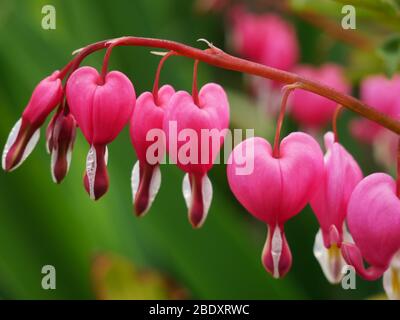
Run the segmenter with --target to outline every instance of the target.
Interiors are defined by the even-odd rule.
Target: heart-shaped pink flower
[[[269,13],[267,14],[255,14],[244,10],[242,6],[236,6],[230,11],[231,21],[231,39],[235,50],[242,56],[252,60],[278,69],[289,70],[297,63],[299,54],[298,42],[295,30],[290,24],[277,15]]]
[[[85,137],[91,146],[87,159],[86,175],[84,179],[85,187],[91,198],[96,199],[100,198],[108,189],[108,176],[106,166],[106,160],[107,144],[114,140],[130,119],[136,99],[135,91],[133,86],[129,79],[121,72],[116,71],[108,72],[103,80],[95,68],[89,67],[81,67],[74,72],[70,77],[67,84],[67,98],[70,109]]]
[[[337,107],[337,103],[333,101],[314,93],[299,89],[293,92],[291,101],[292,107],[290,112],[294,119],[304,127],[313,128],[319,128],[323,126],[332,119],[334,113]],[[349,93],[351,89],[344,76],[343,68],[338,65],[332,64],[326,64],[319,68],[306,65],[302,65],[295,68],[294,72],[300,75],[323,83],[343,93]]]
[[[164,112],[171,98],[175,92],[174,88],[169,85],[165,85],[158,90],[158,105],[157,105],[151,92],[145,92],[141,94],[137,100],[132,116],[130,130],[131,140],[137,155],[138,159],[132,171],[132,188],[135,211],[138,216],[144,215],[150,207],[159,189],[161,182],[161,174],[159,166],[164,157],[166,147],[165,134],[163,130],[163,126]]]
[[[342,252],[347,262],[355,267],[356,271],[364,278],[370,280],[374,280],[380,277],[387,270],[396,254],[400,249],[400,200],[396,194],[396,183],[392,177],[383,173],[375,173],[363,179],[357,186],[351,196],[348,208],[347,223],[355,244],[342,243]],[[371,265],[366,269],[363,264],[363,258]]]
[[[395,75],[390,79],[382,75],[374,75],[365,78],[362,82],[360,88],[360,97],[362,101],[381,112],[392,117],[400,117],[400,101],[398,93],[400,90],[400,75]],[[362,119],[356,119],[351,122],[350,127],[352,134],[361,141],[368,143],[372,143],[375,139],[384,129],[383,127],[376,123],[364,118]]]
[[[263,266],[275,277],[283,277],[291,267],[291,253],[284,234],[284,223],[302,210],[314,194],[315,189],[320,181],[323,171],[323,154],[318,144],[311,136],[296,131],[283,139],[280,145],[280,158],[273,158],[272,149],[268,141],[261,138],[254,138],[248,139],[235,147],[228,161],[227,172],[229,185],[236,198],[251,214],[269,226],[268,236],[262,256]],[[245,163],[247,167],[253,165],[253,169],[245,173],[239,173]]]
[[[174,94],[165,112],[163,126],[167,139],[167,148],[171,161],[177,164],[179,168],[187,173],[183,182],[183,192],[189,211],[189,219],[194,227],[199,227],[203,224],[208,212],[212,196],[212,185],[206,174],[211,169],[220,149],[223,144],[224,139],[229,122],[229,103],[225,92],[221,86],[210,82],[201,88],[198,96],[199,104],[196,105],[191,95],[183,90]]]
[[[334,135],[331,131],[324,135],[326,149],[327,151],[324,158],[324,173],[321,182],[317,188],[315,194],[311,200],[310,204],[318,220],[320,227],[314,245],[314,255],[318,260],[328,280],[332,283],[338,283],[342,278],[342,268],[345,264],[339,250],[344,236],[349,237],[344,227],[344,221],[346,216],[348,203],[351,195],[355,187],[362,180],[362,173],[357,163],[353,158],[341,144],[334,141]]]

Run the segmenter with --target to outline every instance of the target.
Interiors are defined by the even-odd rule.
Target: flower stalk
[[[138,46],[156,48],[174,51],[178,55],[198,60],[211,65],[221,68],[250,74],[277,81],[286,84],[300,83],[302,89],[312,92],[332,100],[346,108],[368,119],[373,121],[394,132],[400,135],[400,121],[394,119],[380,112],[349,95],[341,93],[332,88],[293,73],[277,69],[230,55],[221,50],[214,47],[214,50],[202,50],[177,42],[163,39],[149,38],[127,36],[112,40],[104,40],[89,45],[79,50],[75,58],[63,68],[58,78],[63,79],[70,72],[74,71],[79,65],[85,57],[96,51],[107,48],[112,45],[117,46]]]

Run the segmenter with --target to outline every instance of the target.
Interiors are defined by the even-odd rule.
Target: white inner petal
[[[72,140],[69,144],[66,157],[67,163],[67,174],[68,172],[70,167],[72,156],[73,145],[73,141]]]
[[[212,184],[210,180],[207,175],[205,175],[202,180],[202,195],[204,212],[203,213],[203,217],[199,225],[201,226],[204,222],[207,217],[212,200],[213,193]]]
[[[22,121],[23,120],[19,119],[14,126],[11,131],[9,135],[5,146],[3,151],[2,158],[2,167],[5,171],[6,162],[6,158],[9,151],[12,146],[16,140],[17,137],[21,126]],[[20,160],[10,171],[14,170],[20,166],[26,159],[28,157],[35,147],[39,139],[40,135],[40,129],[37,129],[34,133],[29,141],[26,146],[23,154]]]
[[[140,170],[139,161],[136,161],[132,170],[131,179],[131,183],[132,193],[133,203],[135,200],[136,194],[138,190],[139,186],[140,174]]]
[[[341,271],[346,264],[341,254],[340,250],[337,246],[333,246],[328,250],[324,245],[321,228],[316,235],[314,244],[313,251],[315,257],[318,261],[325,276],[330,283],[335,284],[339,283],[342,279],[343,275]],[[346,238],[346,231],[345,236]]]
[[[393,300],[400,300],[400,250],[392,259],[390,266],[383,276],[383,286],[388,297],[388,299]]]
[[[187,172],[184,177],[182,186],[182,190],[186,205],[188,209],[191,207],[192,203],[192,193],[189,179],[189,175]]]
[[[106,166],[108,165],[108,159],[109,157],[108,148],[106,145],[105,150],[104,158]]]
[[[5,170],[6,164],[6,158],[9,151],[9,150],[14,143],[17,137],[19,130],[21,126],[21,117],[16,123],[11,130],[9,135],[5,146],[3,150],[2,159],[2,166],[3,170]]]
[[[279,226],[276,226],[272,237],[271,246],[271,253],[273,261],[273,269],[274,267],[273,276],[275,278],[279,278],[279,266],[280,258],[282,253],[283,243]]]
[[[51,173],[52,179],[54,183],[57,183],[57,180],[54,173],[55,169],[56,162],[58,157],[58,148],[54,146],[51,152]]]
[[[88,153],[86,161],[86,172],[88,180],[89,186],[89,194],[91,199],[95,199],[94,188],[96,172],[97,168],[96,151],[93,145],[91,147]]]
[[[149,200],[148,205],[144,213],[143,214],[147,213],[147,212],[154,200],[159,190],[161,183],[161,172],[159,167],[157,164],[154,169],[152,173],[151,182],[150,180]]]

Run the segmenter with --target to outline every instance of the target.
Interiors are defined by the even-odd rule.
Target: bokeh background
[[[311,251],[318,225],[309,207],[286,224],[287,236],[292,250],[294,263],[291,271],[283,280],[275,280],[261,267],[260,256],[266,236],[266,227],[251,217],[239,204],[230,191],[226,180],[225,165],[216,165],[209,174],[214,186],[214,197],[207,221],[201,230],[193,230],[189,223],[181,190],[183,175],[174,165],[162,165],[162,186],[150,212],[142,219],[134,218],[131,197],[130,174],[136,158],[130,142],[127,128],[110,146],[109,170],[111,186],[107,195],[98,202],[90,200],[83,188],[82,179],[88,146],[80,133],[76,141],[70,172],[62,185],[53,185],[50,174],[50,159],[45,151],[44,132],[42,128],[42,137],[35,151],[19,169],[9,174],[0,171],[0,298],[11,299],[172,298],[233,299],[365,299],[382,292],[380,282],[367,282],[357,277],[357,289],[347,291],[326,281]],[[0,145],[4,144],[11,128],[19,117],[36,83],[56,69],[63,67],[71,58],[72,51],[95,41],[127,35],[145,36],[170,39],[200,47],[205,47],[195,39],[205,38],[230,52],[226,34],[226,23],[221,12],[201,10],[195,2],[187,0],[84,0],[56,1],[0,0]],[[369,73],[385,71],[386,64],[375,50],[363,50],[335,36],[300,13],[312,11],[330,19],[339,25],[341,17],[341,1],[292,1],[297,14],[284,14],[295,26],[301,48],[301,61],[317,65],[328,60],[343,65],[356,93],[359,79]],[[229,95],[232,111],[232,128],[256,128],[256,134],[270,139],[274,128],[274,119],[264,115],[247,91],[242,75],[201,64],[199,74],[199,83],[214,81],[223,84]],[[123,71],[131,78],[138,94],[150,89],[159,58],[150,54],[148,48],[115,48],[111,58],[111,68]],[[388,5],[375,1],[345,1],[357,5],[379,3],[378,8],[360,8],[358,19],[359,28],[367,33],[372,29],[371,37],[378,45],[391,35],[387,30],[398,30],[399,24]],[[365,174],[382,169],[373,158],[371,147],[358,144],[348,133],[347,123],[353,115],[346,111],[340,121],[341,141],[360,163]],[[163,83],[167,82],[179,89],[191,90],[192,61],[184,58],[172,58],[166,64],[161,77]],[[55,266],[57,274],[57,290],[43,290],[41,268],[49,264]],[[55,5],[57,22],[56,30],[41,29],[42,5]],[[102,51],[85,60],[85,64],[101,67]],[[288,118],[284,130],[296,130],[296,124]]]

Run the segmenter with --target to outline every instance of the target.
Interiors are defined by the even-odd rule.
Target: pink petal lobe
[[[396,182],[389,175],[382,173],[375,173],[365,178],[358,184],[350,198],[347,220],[349,229],[358,248],[361,254],[369,264],[375,267],[383,269],[387,268],[393,256],[400,248],[400,200],[396,194]]]

